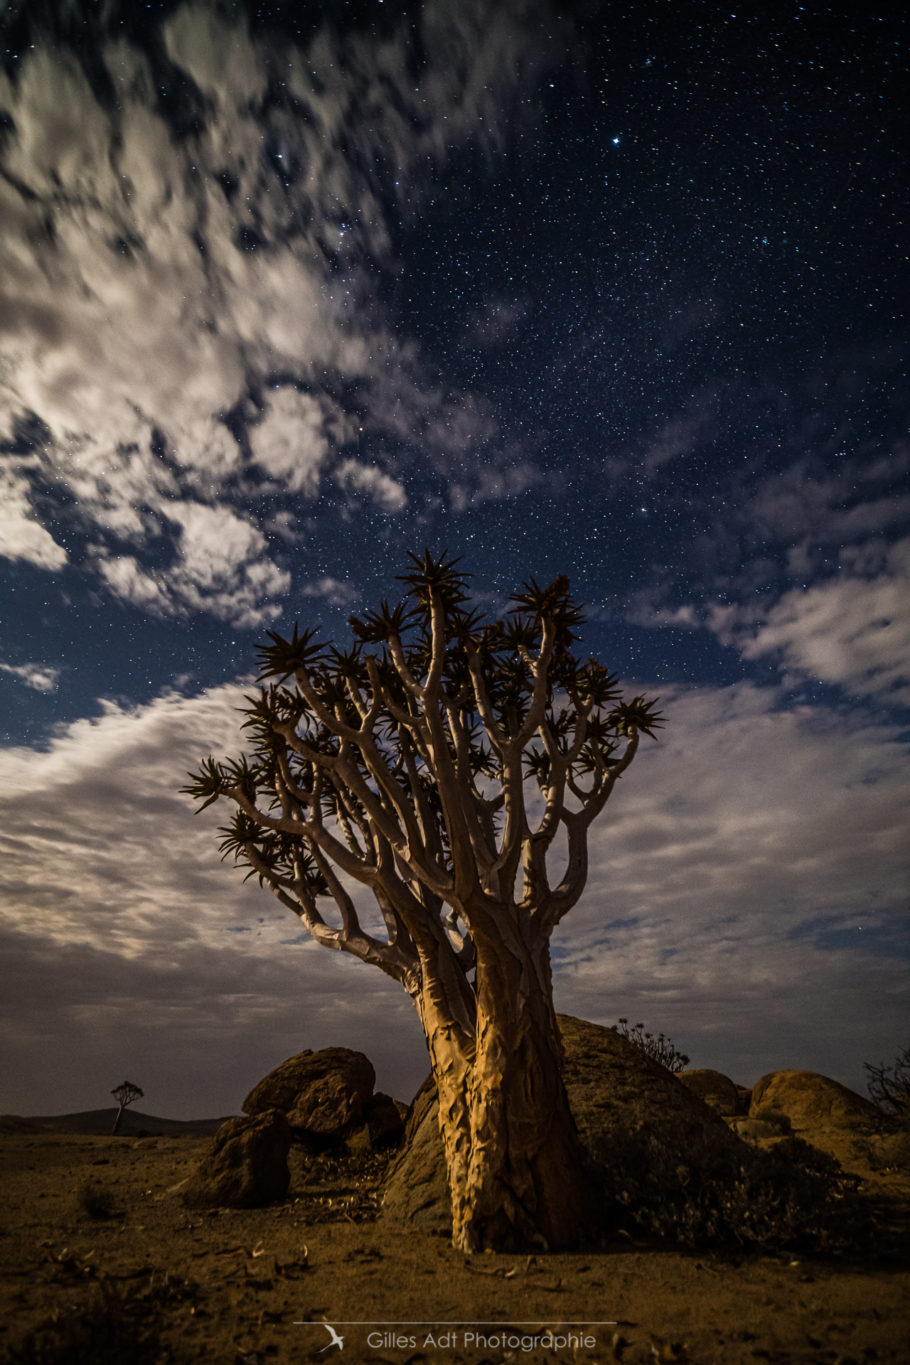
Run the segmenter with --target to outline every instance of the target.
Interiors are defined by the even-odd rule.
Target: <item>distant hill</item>
[[[111,1108],[54,1116],[21,1117],[16,1115],[0,1115],[0,1133],[29,1132],[47,1132],[110,1136],[117,1111],[116,1106]],[[118,1136],[195,1136],[213,1134],[225,1120],[221,1118],[182,1121],[152,1116],[127,1108],[122,1115]]]

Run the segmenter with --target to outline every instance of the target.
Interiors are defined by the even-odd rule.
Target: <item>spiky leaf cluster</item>
[[[221,847],[296,909],[303,904],[310,930],[324,932],[314,903],[329,892],[342,909],[348,941],[360,931],[355,914],[331,866],[372,886],[397,944],[418,933],[414,904],[435,915],[446,903],[467,920],[470,897],[541,906],[551,896],[554,922],[580,891],[566,882],[550,894],[543,858],[561,825],[577,843],[635,752],[639,732],[651,735],[662,722],[653,702],[641,696],[626,701],[606,667],[575,652],[583,615],[562,575],[544,587],[531,580],[514,597],[501,619],[486,620],[469,604],[467,575],[445,554],[436,559],[428,553],[411,558],[403,600],[351,618],[353,641],[346,647],[317,641],[315,630],[295,628],[289,639],[273,631],[259,653],[261,689],[243,707],[251,752],[237,760],[206,759],[184,790],[204,807],[225,796],[239,807],[231,823],[221,829]],[[529,781],[539,791],[545,812],[535,826],[523,791]],[[512,886],[522,866],[524,883],[517,894]]]

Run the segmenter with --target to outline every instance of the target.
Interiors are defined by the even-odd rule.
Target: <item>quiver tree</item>
[[[138,1099],[143,1097],[143,1090],[133,1083],[126,1080],[110,1092],[117,1100],[119,1105],[110,1135],[115,1135],[119,1130],[124,1110]]]
[[[643,696],[623,701],[613,676],[593,658],[582,663],[571,651],[582,616],[562,576],[547,587],[527,584],[503,620],[485,622],[468,606],[467,578],[449,558],[424,555],[404,577],[405,601],[350,620],[356,642],[347,650],[318,643],[309,629],[286,640],[275,633],[260,651],[262,691],[244,708],[253,753],[227,762],[208,759],[184,790],[206,805],[224,797],[237,807],[220,846],[267,886],[320,943],[372,963],[402,984],[413,998],[426,1036],[439,1098],[440,1124],[452,1200],[454,1245],[464,1250],[576,1246],[593,1228],[597,1200],[561,1080],[561,1049],[552,995],[549,942],[555,928],[578,900],[586,883],[588,830],[636,754],[640,733],[651,733],[661,720]],[[365,925],[349,890],[353,882],[371,889],[385,927]]]

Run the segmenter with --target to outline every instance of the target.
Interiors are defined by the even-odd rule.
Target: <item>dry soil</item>
[[[905,1365],[910,1359],[910,1257],[829,1260],[786,1256],[725,1256],[657,1247],[622,1238],[600,1253],[538,1257],[456,1254],[442,1237],[389,1228],[374,1218],[379,1159],[365,1155],[357,1166],[292,1154],[292,1186],[286,1201],[265,1210],[204,1212],[185,1210],[178,1189],[207,1148],[208,1139],[187,1137],[136,1139],[17,1133],[0,1135],[3,1175],[3,1228],[0,1237],[0,1359],[22,1365],[150,1365],[199,1360],[236,1365],[314,1361],[397,1365],[520,1362],[682,1362],[740,1365],[747,1362]],[[907,1177],[864,1171],[883,1205],[906,1211]],[[343,1351],[331,1341],[326,1322],[344,1339]]]

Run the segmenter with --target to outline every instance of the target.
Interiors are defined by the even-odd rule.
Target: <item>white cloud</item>
[[[0,670],[19,679],[28,687],[39,692],[48,693],[56,690],[61,671],[56,667],[34,663],[15,665],[0,663]]]
[[[325,599],[330,605],[338,607],[346,607],[352,605],[359,597],[359,592],[349,584],[329,576],[314,582],[306,584],[303,589],[303,595],[309,597],[317,597]]]
[[[903,540],[889,550],[881,549],[886,571],[872,578],[846,576],[788,592],[756,620],[739,607],[715,608],[708,622],[723,643],[736,647],[749,660],[775,655],[796,679],[808,678],[840,686],[854,695],[875,697],[884,702],[910,704],[910,540]]]
[[[13,469],[0,467],[0,556],[13,560],[22,560],[48,570],[58,570],[67,563],[68,557],[64,549],[36,519],[28,498],[29,484],[27,479]]]
[[[723,689],[677,689],[661,697],[669,722],[658,743],[645,745],[594,829],[588,890],[559,933],[559,991],[581,1014],[610,1022],[626,1014],[673,1035],[698,1065],[719,1066],[748,1083],[777,1066],[800,1066],[837,1075],[862,1089],[862,1061],[896,1048],[906,1003],[906,966],[899,949],[908,886],[906,748],[897,730],[815,708],[784,708],[779,691],[744,685]]]
[[[467,396],[454,395],[426,373],[417,344],[398,336],[380,299],[380,272],[394,266],[384,193],[374,168],[394,160],[401,185],[397,214],[417,211],[410,168],[445,158],[467,139],[494,146],[511,120],[510,99],[546,55],[523,26],[519,9],[435,3],[421,12],[421,75],[415,85],[411,29],[401,24],[381,40],[354,32],[342,41],[326,27],[289,46],[210,5],[184,4],[162,22],[163,48],[203,99],[193,131],[173,132],[148,53],[114,36],[98,50],[117,96],[102,107],[75,56],[46,43],[23,54],[15,79],[0,77],[0,104],[13,115],[4,148],[10,177],[0,185],[0,203],[7,229],[0,244],[0,366],[3,376],[0,434],[24,413],[36,413],[51,435],[48,443],[6,477],[1,552],[50,570],[67,562],[51,521],[42,524],[31,493],[38,484],[62,490],[57,513],[102,547],[87,563],[103,587],[149,610],[204,610],[224,619],[232,590],[243,599],[249,620],[265,618],[281,573],[245,559],[236,590],[190,561],[179,528],[171,559],[160,553],[160,538],[176,525],[167,507],[173,501],[236,509],[257,477],[277,499],[313,494],[330,458],[361,427],[375,436],[379,462],[389,438],[423,448],[445,478],[452,453],[496,432],[496,423]],[[408,501],[395,471],[342,458],[339,480],[394,513]],[[264,391],[268,400],[261,420],[247,430],[255,471],[243,469],[244,450],[223,421]],[[280,68],[287,101],[264,100]],[[491,496],[510,496],[521,484],[503,477]],[[281,393],[267,387],[281,373]]]
[[[114,595],[162,617],[204,611],[242,627],[253,627],[278,616],[282,608],[271,599],[284,595],[290,587],[290,575],[265,555],[267,543],[262,531],[226,507],[211,507],[198,503],[176,501],[166,504],[166,517],[180,528],[176,558],[158,573],[142,568],[134,556],[100,557],[97,570]]]
[[[559,1008],[609,1022],[627,1013],[671,1034],[699,1065],[717,1065],[745,1082],[778,1065],[810,1066],[862,1087],[862,1060],[893,1055],[906,1014],[905,966],[883,944],[898,922],[907,882],[905,750],[894,731],[831,713],[783,708],[779,692],[742,687],[674,692],[663,700],[670,722],[659,744],[647,744],[594,829],[588,891],[557,935],[556,989]],[[219,861],[215,828],[226,814],[214,807],[195,818],[178,789],[202,757],[240,751],[238,713],[250,680],[190,698],[169,693],[135,709],[105,702],[100,716],[61,727],[45,753],[21,747],[0,751],[0,925],[11,977],[5,996],[15,1004],[12,1053],[22,1061],[18,1109],[39,1113],[45,1098],[26,1100],[25,1064],[58,1055],[68,1062],[67,1094],[92,1077],[101,1086],[121,1043],[144,1061],[165,1096],[155,1108],[178,1105],[184,1115],[235,1107],[257,1076],[302,1046],[359,1045],[383,1068],[399,1068],[387,1084],[407,1096],[427,1066],[415,1015],[402,993],[373,970],[295,939],[300,926],[266,893]]]
[[[331,452],[322,405],[311,395],[291,389],[283,389],[270,395],[267,409],[262,420],[250,429],[249,435],[255,463],[280,487],[312,496],[317,490],[321,470]]]
[[[386,511],[393,513],[401,511],[407,504],[407,497],[404,486],[376,467],[361,463],[354,459],[347,459],[340,464],[336,471],[336,478],[342,487],[349,488],[372,497]]]

